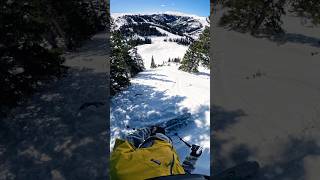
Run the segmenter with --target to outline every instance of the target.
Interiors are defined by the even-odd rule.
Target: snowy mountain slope
[[[175,12],[165,12],[167,13],[151,14],[135,14],[119,13],[115,13],[111,14],[111,15],[115,22],[116,28],[118,29],[125,25],[127,26],[140,24],[142,23],[152,25],[168,30],[172,31],[173,33],[191,37],[194,39],[198,38],[199,35],[203,30],[205,26],[209,26],[209,24],[206,20],[206,17],[204,17]]]
[[[183,36],[176,35],[166,31],[158,27],[156,28],[159,32],[167,34],[169,36],[155,37],[157,36],[151,37],[152,43],[153,44],[146,44],[137,46],[138,52],[141,56],[144,62],[146,69],[149,69],[151,64],[152,55],[156,64],[162,64],[163,62],[167,62],[169,58],[180,58],[182,59],[184,55],[188,48],[188,46],[186,46],[180,45],[174,42],[165,42],[164,39],[173,38],[180,38]]]
[[[182,59],[188,47],[174,42],[164,41],[170,39],[189,39],[196,40],[202,32],[206,26],[210,26],[206,20],[206,17],[204,17],[176,12],[165,12],[167,13],[149,14],[139,14],[119,13],[115,13],[111,14],[114,20],[115,24],[115,29],[123,29],[126,33],[128,29],[130,30],[131,38],[136,39],[138,38],[143,39],[146,37],[151,39],[152,44],[145,44],[137,46],[138,52],[143,58],[145,67],[149,70],[151,63],[151,59],[153,55],[156,65],[162,64],[170,58],[178,58]],[[143,26],[143,30],[150,28],[154,28],[160,35],[143,36],[133,31],[133,28],[138,28],[140,27]]]
[[[192,114],[189,125],[181,128],[178,132],[184,139],[190,143],[198,144],[204,147],[204,153],[198,161],[195,172],[210,175],[210,112],[209,108],[210,104],[210,78],[209,71],[202,69],[200,73],[196,74],[192,74],[177,70],[178,65],[171,63],[170,66],[165,66],[154,69],[150,69],[140,73],[136,77],[131,80],[132,84],[128,89],[120,93],[111,100],[111,150],[116,138],[129,131],[126,127],[127,125],[138,128],[143,127],[152,123],[156,123],[164,119],[169,119],[188,112]],[[177,150],[182,162],[190,150],[182,143],[176,137],[172,136],[174,146]]]

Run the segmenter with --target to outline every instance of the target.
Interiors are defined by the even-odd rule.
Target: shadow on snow
[[[308,163],[313,165],[312,168],[316,167],[314,163],[319,163],[320,153],[320,147],[318,144],[316,138],[304,136],[294,137],[290,136],[286,142],[287,143],[282,144],[283,148],[282,152],[278,155],[278,159],[270,164],[263,165],[260,170],[257,180],[278,179],[295,179],[300,180],[310,178],[315,178],[314,173],[318,173],[316,169],[308,169]],[[241,117],[246,116],[245,112],[241,110],[230,111],[213,105],[211,108],[211,121],[213,124],[211,131],[212,142],[211,147],[213,156],[211,164],[211,169],[214,175],[226,169],[249,160],[255,160],[254,158],[257,153],[257,149],[253,149],[249,148],[250,141],[246,144],[235,144],[232,137],[226,140],[216,136],[220,132],[224,132],[229,128],[236,124],[241,123]],[[223,152],[222,147],[227,144],[230,145],[230,143],[234,145],[231,151],[227,153]]]
[[[75,179],[102,179],[108,177],[107,166],[107,157],[108,147],[106,139],[108,125],[105,119],[107,115],[107,109],[105,105],[98,107],[89,107],[80,111],[79,108],[83,103],[97,101],[103,101],[107,100],[106,91],[106,73],[94,73],[88,69],[78,70],[74,69],[70,69],[68,75],[64,78],[35,93],[30,101],[16,108],[7,119],[2,119],[6,124],[4,130],[2,129],[0,135],[0,179],[52,179],[56,178]]]

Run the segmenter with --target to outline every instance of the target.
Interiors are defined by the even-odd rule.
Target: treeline
[[[151,62],[150,68],[155,68],[165,66],[165,65],[170,66],[170,62],[179,63],[181,62],[181,58],[177,57],[178,58],[169,58],[168,61],[165,62],[164,60],[162,64],[156,64],[152,55]]]
[[[219,3],[223,4],[223,7],[229,10],[224,14],[219,23],[221,25],[237,31],[244,32],[248,32],[253,35],[264,34],[276,35],[284,33],[282,18],[287,12],[287,7],[289,12],[294,13],[299,16],[309,19],[314,24],[320,24],[320,0],[220,0]]]
[[[127,36],[132,36],[135,34],[142,36],[167,36],[167,34],[159,32],[156,28],[151,26],[150,24],[146,23],[138,23],[134,24],[130,23],[131,24],[128,24],[121,26],[120,31],[122,35],[129,37]]]
[[[63,70],[62,64],[64,60],[61,55],[65,50],[74,48],[81,44],[81,42],[87,39],[98,31],[104,30],[108,20],[107,4],[103,1],[73,0],[60,1],[52,0],[25,0],[23,1],[9,0],[0,2],[0,85],[1,112],[4,107],[11,106],[33,91],[40,83],[39,81],[49,79],[55,76],[59,76]]]
[[[132,36],[129,40],[128,44],[130,44],[132,46],[136,46],[146,44],[151,44],[152,42],[151,38],[145,37],[143,39],[141,38],[137,38],[133,39]]]
[[[209,27],[205,27],[204,31],[203,31],[198,40],[194,41],[190,46],[183,58],[181,62],[181,67],[180,65],[179,70],[182,70],[188,72],[198,72],[198,67],[200,64],[205,67],[209,69],[210,69],[210,57],[209,53],[210,49],[210,31]]]
[[[110,93],[112,97],[118,92],[130,85],[130,78],[134,76],[141,71],[145,70],[144,66],[143,61],[141,57],[137,52],[137,48],[129,44],[128,42],[119,30],[113,30],[111,33],[111,46],[110,69]]]
[[[187,38],[170,38],[168,39],[164,39],[165,42],[177,42],[175,43],[183,45],[187,46],[190,45],[193,41],[193,39],[189,38],[191,39]]]

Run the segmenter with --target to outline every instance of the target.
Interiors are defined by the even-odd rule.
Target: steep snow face
[[[210,71],[200,68],[200,73],[196,74],[189,73],[178,70],[178,65],[174,63],[170,63],[165,66],[147,70],[138,74],[135,78],[131,79],[132,84],[129,88],[115,96],[111,101],[111,151],[114,144],[115,139],[131,131],[125,128],[128,126],[138,128],[145,127],[151,124],[156,124],[164,120],[176,117],[186,112],[192,113],[192,117],[189,121],[189,125],[182,127],[177,132],[182,138],[191,144],[196,144],[201,145],[204,149],[203,154],[197,162],[195,171],[192,173],[210,174],[210,96]],[[189,148],[175,136],[171,136],[173,144],[177,151],[182,162],[190,152]]]
[[[175,12],[165,12],[167,13],[151,14],[136,14],[118,13],[114,13],[111,15],[114,20],[116,28],[119,29],[124,25],[128,25],[128,26],[140,23],[144,23],[156,26],[161,28],[168,29],[177,34],[187,36],[196,39],[206,26],[209,26],[209,24],[206,17],[204,17]]]

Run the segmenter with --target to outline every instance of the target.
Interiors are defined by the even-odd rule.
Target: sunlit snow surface
[[[187,46],[179,45],[173,42],[164,42],[164,38],[179,38],[180,36],[175,35],[157,27],[159,31],[168,35],[167,37],[150,37],[152,40],[152,44],[141,45],[137,47],[138,53],[142,56],[146,69],[131,80],[132,85],[111,99],[111,151],[113,147],[115,139],[122,136],[130,131],[125,127],[128,125],[135,128],[144,127],[161,121],[170,119],[187,112],[191,112],[192,116],[188,125],[183,127],[177,131],[183,138],[191,144],[197,144],[203,146],[204,150],[203,154],[197,162],[196,169],[193,173],[210,175],[210,108],[210,71],[201,67],[199,73],[193,74],[178,70],[179,64],[173,63],[165,63],[165,65],[154,69],[150,69],[151,61],[151,56],[153,56],[156,64],[161,64],[169,59],[178,57],[182,58],[188,48]],[[190,151],[183,143],[173,136],[173,142],[182,162]]]

